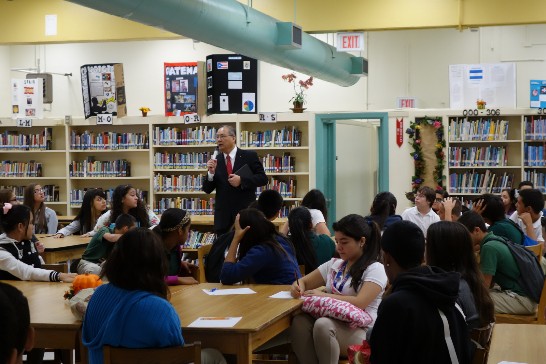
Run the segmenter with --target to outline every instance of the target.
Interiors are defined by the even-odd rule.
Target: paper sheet
[[[209,295],[218,296],[227,295],[248,294],[255,294],[256,292],[249,288],[237,288],[235,289],[203,289],[203,293],[204,292]]]
[[[235,326],[243,317],[199,317],[189,325],[189,327],[212,328],[227,328]]]
[[[281,291],[271,296],[270,297],[270,298],[287,299],[291,299],[293,298],[290,293],[290,291]]]

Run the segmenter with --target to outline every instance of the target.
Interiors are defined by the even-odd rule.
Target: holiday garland
[[[436,142],[435,149],[436,165],[433,172],[433,179],[437,186],[430,186],[439,190],[444,188],[443,184],[445,177],[443,174],[445,162],[444,146],[445,148],[444,129],[441,116],[432,118],[426,116],[422,118],[417,118],[409,124],[411,125],[406,131],[409,137],[409,142],[414,151],[410,153],[414,161],[415,172],[412,178],[412,191],[406,192],[406,196],[410,201],[414,201],[415,195],[424,181],[423,175],[425,171],[426,165],[423,155],[421,143],[421,128],[427,127],[431,127],[435,129]]]

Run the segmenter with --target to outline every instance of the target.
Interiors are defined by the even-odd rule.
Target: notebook
[[[235,174],[241,176],[239,177],[249,178],[253,176],[253,173],[248,165],[249,164],[244,164],[243,166],[233,173]]]

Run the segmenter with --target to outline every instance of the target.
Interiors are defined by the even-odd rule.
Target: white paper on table
[[[187,327],[210,328],[227,328],[235,326],[243,317],[199,317]]]
[[[219,296],[226,295],[248,294],[255,294],[256,292],[249,288],[237,288],[235,289],[203,289],[203,293],[204,292],[209,295]]]
[[[291,295],[290,291],[281,291],[271,296],[270,297],[270,298],[287,299],[291,299],[293,298]]]

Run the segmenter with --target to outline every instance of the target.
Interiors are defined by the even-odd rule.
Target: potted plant
[[[313,84],[313,76],[309,77],[306,81],[299,80],[296,85],[296,81],[297,76],[293,73],[282,76],[282,79],[288,82],[293,84],[295,95],[288,101],[293,103],[292,111],[296,113],[300,113],[304,111],[303,105],[306,103],[304,91],[310,88]]]
[[[145,117],[146,117],[148,112],[152,110],[151,109],[147,107],[142,107],[138,109],[142,112],[142,116]]]

